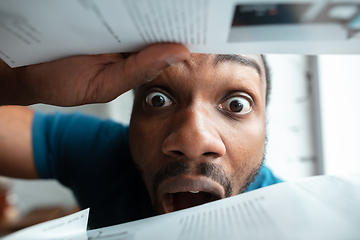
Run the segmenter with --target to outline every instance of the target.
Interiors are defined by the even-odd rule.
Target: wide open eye
[[[222,109],[238,114],[244,114],[248,113],[252,110],[250,101],[247,98],[239,96],[235,96],[237,97],[232,97],[223,102],[219,105],[221,109]]]
[[[150,105],[150,106],[157,107],[164,107],[171,106],[173,103],[167,96],[159,92],[150,92],[146,97],[146,103]]]

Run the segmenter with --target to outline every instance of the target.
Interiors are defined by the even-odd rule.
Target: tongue
[[[180,192],[176,193],[173,193],[173,203],[174,211],[180,210],[200,205],[206,203],[210,202],[211,196],[213,196],[209,193],[203,192],[196,193],[184,192]]]

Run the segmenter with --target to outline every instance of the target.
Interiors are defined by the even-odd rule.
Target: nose
[[[172,123],[172,128],[169,135],[165,139],[162,146],[162,151],[167,155],[173,157],[181,158],[185,157],[189,160],[196,160],[206,156],[208,158],[215,158],[222,157],[226,152],[226,147],[220,135],[216,121],[206,109],[199,109],[194,108],[190,109],[187,109],[177,114],[176,118]]]

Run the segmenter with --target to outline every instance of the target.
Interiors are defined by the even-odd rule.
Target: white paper
[[[89,240],[99,239],[106,240],[125,239],[123,240],[148,239],[167,240],[172,239],[183,240],[240,239],[307,239],[325,239],[329,240],[336,239],[358,239],[360,235],[360,174],[342,177],[332,176],[317,176],[293,182],[282,183],[260,189],[233,197],[172,213],[125,224],[88,231]]]
[[[152,43],[161,42],[176,42],[185,44],[192,52],[209,53],[265,53],[320,54],[360,54],[360,0],[321,1],[299,0],[282,0],[274,2],[270,0],[255,1],[235,0],[127,0],[31,0],[0,0],[0,58],[12,67],[39,63],[76,55],[137,51]]]
[[[51,240],[93,240],[97,239],[108,240],[129,240],[146,239],[167,240],[172,239],[183,240],[211,240],[219,239],[223,240],[238,239],[305,239],[325,239],[329,240],[346,239],[358,239],[360,235],[360,175],[335,176],[317,176],[291,182],[280,183],[243,194],[195,207],[167,214],[114,226],[92,230],[85,233],[89,209],[60,219],[44,223],[22,230],[3,239],[8,240],[44,239]]]
[[[21,230],[6,237],[2,238],[2,240],[87,240],[86,232],[89,213],[89,209],[87,209],[68,216],[35,225],[31,227]]]

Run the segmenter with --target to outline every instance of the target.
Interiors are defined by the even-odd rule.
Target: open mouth
[[[207,203],[224,198],[225,194],[224,188],[218,183],[208,178],[204,177],[193,178],[185,177],[177,177],[161,185],[159,189],[159,194],[158,196],[161,203],[160,210],[159,208],[160,213],[167,213],[185,209]]]
[[[220,197],[207,192],[197,191],[191,191],[187,192],[166,193],[163,198],[163,204],[165,212],[171,212],[180,210],[192,207],[211,202],[217,200],[221,199]]]

